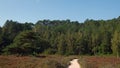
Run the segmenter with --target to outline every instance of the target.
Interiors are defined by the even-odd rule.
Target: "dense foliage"
[[[8,20],[5,23],[3,27],[0,27],[0,53],[3,54],[13,54],[28,55],[32,55],[42,53],[48,54],[52,54],[71,55],[101,55],[112,54],[116,56],[120,56],[120,17],[109,20],[92,20],[87,19],[84,23],[80,23],[76,21],[64,20],[40,20],[34,24],[32,23],[20,23],[16,21]]]

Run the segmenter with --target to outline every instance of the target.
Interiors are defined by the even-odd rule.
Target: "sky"
[[[0,26],[3,26],[6,20],[12,20],[17,21],[22,23],[26,22],[30,22],[35,23],[39,20],[47,19],[54,20],[63,20],[70,19],[72,21],[76,21],[83,22],[87,19],[91,19],[98,20],[102,19],[105,20],[109,19],[116,18],[119,16],[120,16],[120,0],[0,0]]]

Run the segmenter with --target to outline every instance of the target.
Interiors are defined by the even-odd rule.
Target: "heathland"
[[[9,68],[12,63],[13,67],[10,68],[13,68],[17,66],[20,68],[19,66],[21,66],[21,68],[26,68],[30,66],[33,67],[37,65],[39,66],[43,65],[43,67],[41,68],[45,68],[44,65],[48,68],[50,66],[46,66],[46,64],[55,66],[56,68],[64,68],[64,67],[68,66],[70,60],[69,56],[70,57],[74,55],[78,55],[74,57],[76,57],[79,59],[80,63],[83,67],[88,68],[84,66],[87,66],[93,68],[99,68],[97,67],[104,68],[118,68],[120,67],[119,63],[120,64],[119,60],[120,60],[119,55],[120,57],[120,17],[116,18],[115,18],[107,20],[98,20],[88,19],[81,23],[77,21],[70,21],[69,19],[65,20],[40,20],[35,23],[27,22],[23,23],[16,21],[11,20],[7,20],[4,25],[0,27],[0,55],[1,53],[0,60],[0,66],[3,68],[7,68],[7,65]],[[57,67],[56,67],[56,65],[59,66]],[[43,56],[40,55],[43,54]],[[27,65],[25,64],[26,62],[27,64]],[[53,67],[52,67],[50,68],[55,68]],[[50,56],[53,55],[55,56]]]

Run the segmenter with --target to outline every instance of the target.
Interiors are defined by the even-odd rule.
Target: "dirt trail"
[[[68,68],[81,68],[80,64],[78,63],[78,59],[72,59],[74,60],[70,61],[70,66],[69,64]]]

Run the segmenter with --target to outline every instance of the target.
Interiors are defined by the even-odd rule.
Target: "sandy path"
[[[71,61],[70,62],[71,65],[68,66],[68,68],[81,68],[80,64],[78,63],[78,59],[74,59]]]

